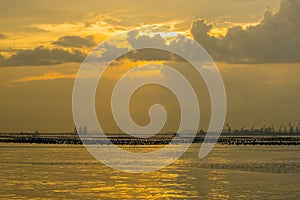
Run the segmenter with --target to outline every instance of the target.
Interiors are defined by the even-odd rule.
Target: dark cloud
[[[127,48],[119,48],[116,46],[107,42],[105,42],[105,43],[101,45],[101,49],[97,48],[94,53],[95,54],[90,55],[89,60],[92,61],[96,61],[100,58],[99,57],[98,53],[102,55],[100,56],[102,60],[109,61],[115,59],[119,55],[125,54],[128,50]],[[102,53],[99,53],[100,52]]]
[[[58,39],[58,40],[52,43],[53,44],[65,47],[76,47],[80,48],[87,47],[92,47],[96,46],[96,44],[93,36],[82,37],[76,36],[65,36]]]
[[[72,51],[68,51],[63,49],[56,48],[52,49],[49,49],[45,47],[38,47],[34,49],[24,50],[20,50],[18,51],[10,57],[5,59],[0,57],[1,62],[0,66],[26,66],[47,65],[52,65],[64,63],[69,62],[82,62],[86,55],[80,51],[76,50]]]
[[[147,35],[145,35],[139,36],[139,32],[137,30],[135,31],[131,31],[128,33],[127,40],[133,48],[136,48],[142,46],[148,47],[153,45],[154,42],[156,46],[159,46],[164,47],[165,45],[165,40],[159,35],[158,34],[152,37],[150,37]]]
[[[264,14],[263,19],[258,25],[250,27],[244,30],[241,26],[236,26],[229,29],[225,37],[216,38],[208,35],[208,33],[213,27],[202,20],[200,20],[193,22],[191,32],[195,40],[199,42],[212,56],[215,60],[228,62],[231,63],[272,63],[295,62],[300,62],[300,53],[299,49],[300,45],[300,0],[283,0],[278,12],[274,14],[268,9]]]
[[[126,55],[125,57],[132,60],[136,61],[140,60],[149,61],[159,60],[166,61],[174,60],[175,59],[174,55],[168,52],[162,50],[154,49],[142,49],[144,50],[139,50],[133,51],[127,54]]]

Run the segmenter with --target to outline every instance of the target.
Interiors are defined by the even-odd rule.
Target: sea
[[[0,199],[160,199],[207,199],[211,200],[242,199],[288,199],[295,200],[300,199],[300,146],[271,146],[257,145],[253,146],[243,145],[217,145],[207,157],[200,159],[198,155],[200,144],[194,144],[177,160],[168,166],[154,172],[140,173],[132,173],[120,171],[106,166],[91,155],[83,145],[31,144],[9,144],[1,143],[0,148]],[[150,151],[160,148],[156,145],[150,145],[140,146],[134,145],[121,147],[129,151]],[[155,157],[153,163],[160,162]],[[168,148],[177,148],[173,146]]]

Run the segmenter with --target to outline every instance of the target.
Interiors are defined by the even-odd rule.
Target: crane
[[[282,123],[279,129],[279,132],[280,134],[283,126]]]
[[[255,124],[253,124],[253,126],[251,128],[251,132],[255,131],[254,130]]]
[[[287,130],[286,125],[283,125],[284,129],[284,133],[287,133]]]
[[[247,125],[245,125],[241,128],[241,132],[243,132]]]
[[[266,124],[259,130],[262,132],[263,132],[266,126]]]
[[[271,124],[271,129],[274,134],[275,130],[273,124]]]
[[[300,119],[296,127],[296,132],[299,133],[300,133]]]
[[[293,126],[289,121],[290,133],[293,133],[294,131],[295,123]]]
[[[229,133],[231,133],[231,128],[228,122],[226,125]]]

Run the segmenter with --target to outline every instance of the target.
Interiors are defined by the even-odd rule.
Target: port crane
[[[286,125],[283,125],[284,131],[284,133],[287,133],[287,130]]]
[[[266,124],[259,130],[262,132],[265,130]]]
[[[299,133],[300,133],[300,119],[296,127],[296,132]]]
[[[274,134],[275,130],[273,124],[271,124],[271,129]]]
[[[244,130],[247,126],[248,125],[244,125],[240,130],[241,130],[242,133]]]
[[[231,133],[231,128],[228,122],[226,125],[226,126],[229,133]]]
[[[281,126],[279,128],[279,132],[280,134],[283,127],[282,123]]]
[[[291,133],[295,132],[294,131],[295,124],[293,125],[292,126],[291,122],[289,122],[290,132]]]
[[[251,130],[252,133],[254,130],[255,124],[253,124],[253,125],[250,130]]]

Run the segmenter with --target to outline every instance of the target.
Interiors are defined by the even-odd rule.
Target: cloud
[[[257,0],[250,0],[246,1],[236,0],[218,0],[218,6],[215,5],[215,2],[208,0],[189,0],[185,1],[177,0],[169,0],[161,1],[157,0],[151,1],[121,0],[109,1],[87,0],[83,5],[81,0],[65,1],[60,1],[46,0],[42,1],[30,0],[19,0],[17,1],[0,1],[0,18],[2,19],[0,23],[2,29],[13,31],[17,31],[24,26],[29,26],[35,24],[59,24],[69,22],[88,21],[93,19],[97,15],[106,15],[104,21],[114,26],[118,25],[127,27],[138,26],[141,24],[147,24],[160,23],[166,21],[177,19],[185,19],[189,20],[198,17],[203,17],[214,21],[221,16],[226,16],[230,15],[232,19],[236,19],[249,22],[249,19],[257,19],[259,10],[264,7],[266,3],[272,7],[279,0],[264,0],[264,2]],[[111,20],[106,19],[111,16]]]
[[[110,43],[106,42],[100,47],[103,47],[103,51],[101,55],[102,59],[106,60],[110,60],[115,59],[116,54],[117,55],[126,53],[128,50],[128,48],[126,48],[120,47],[120,48],[113,44],[108,44]],[[97,59],[97,58],[98,57],[94,58]]]
[[[76,36],[65,36],[58,39],[58,40],[52,43],[53,44],[65,47],[76,47],[80,48],[85,47],[92,47],[96,46],[96,44],[93,36],[82,37]]]
[[[136,31],[129,32],[127,39],[128,43],[134,48],[140,47],[147,48],[156,48],[154,49],[144,49],[134,54],[129,58],[145,60],[150,60],[181,61],[185,61],[185,59],[192,61],[210,61],[210,57],[203,51],[199,49],[198,45],[194,45],[194,41],[183,35],[173,32],[163,33],[165,32],[157,32],[154,28],[154,32],[147,35],[141,35]],[[170,52],[176,52],[176,54]],[[178,54],[179,56],[175,55]]]
[[[76,77],[76,74],[64,74],[56,72],[49,72],[42,75],[36,76],[30,76],[15,80],[12,81],[12,83],[20,83],[24,82],[39,81],[53,80],[62,79],[72,79]]]
[[[93,54],[89,58],[89,62],[93,62],[100,58],[100,56],[102,60],[108,61],[116,58],[120,55],[120,59],[129,59],[132,61],[176,61],[185,62],[185,59],[196,61],[200,61],[204,62],[206,61],[210,62],[211,58],[204,51],[200,50],[198,46],[194,45],[194,41],[184,36],[184,35],[173,32],[161,32],[155,29],[150,29],[146,32],[134,30],[127,33],[127,36],[123,42],[126,46],[117,44],[119,41],[113,39],[111,42],[106,42],[97,48]]]
[[[50,49],[41,46],[33,49],[24,50],[20,50],[18,51],[10,57],[8,58],[2,58],[2,60],[0,64],[0,66],[27,66],[48,65],[53,65],[70,62],[82,62],[86,55],[80,51],[76,50],[70,51],[58,48]]]
[[[25,32],[34,33],[41,33],[50,32],[46,30],[35,26],[24,26],[22,29],[22,27],[19,29],[23,31],[21,32],[27,33]]]
[[[163,63],[160,61],[155,61],[151,62],[152,65],[149,64],[149,62],[140,60],[141,61],[134,61],[130,59],[124,58],[125,59],[118,60],[113,62],[108,69],[104,72],[103,77],[110,80],[119,80],[121,76],[122,76],[130,70],[134,68],[135,67],[137,67],[136,71],[132,72],[129,76],[131,78],[139,77],[156,76],[162,76],[162,73],[160,69],[153,65],[159,65]]]
[[[216,38],[207,34],[213,27],[203,20],[193,21],[191,32],[195,40],[199,42],[212,56],[215,60],[228,62],[231,63],[269,63],[300,62],[300,53],[299,49],[300,45],[300,0],[282,0],[279,11],[275,13],[268,9],[264,14],[263,19],[257,26],[251,26],[244,30],[241,26],[236,26],[229,28],[227,34],[223,37]]]
[[[5,39],[6,37],[7,36],[1,33],[0,34],[0,39]]]

